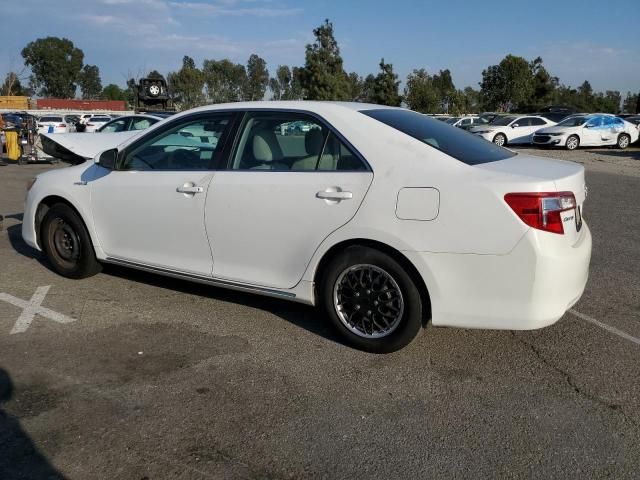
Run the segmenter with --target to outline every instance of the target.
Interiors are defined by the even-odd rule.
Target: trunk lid
[[[574,162],[545,158],[524,154],[519,154],[513,157],[495,162],[491,162],[474,166],[487,172],[515,176],[520,181],[524,178],[530,178],[533,184],[539,184],[540,180],[554,183],[556,192],[572,192],[576,200],[576,208],[562,212],[561,216],[563,224],[564,235],[572,246],[578,241],[582,226],[583,208],[587,193],[583,166]],[[522,182],[518,188],[522,188]]]

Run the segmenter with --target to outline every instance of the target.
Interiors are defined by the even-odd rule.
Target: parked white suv
[[[539,129],[555,125],[555,122],[540,116],[515,116],[511,115],[496,118],[493,122],[489,124],[471,128],[471,132],[479,136],[500,146],[504,146],[508,144],[528,144],[532,143],[532,135]]]
[[[633,124],[613,115],[603,114],[596,114],[586,115],[572,115],[552,127],[539,130],[533,137],[533,144],[544,146],[558,146],[565,147],[571,151],[581,146],[597,146],[616,145],[623,150],[632,143],[638,140],[639,134],[638,128]]]

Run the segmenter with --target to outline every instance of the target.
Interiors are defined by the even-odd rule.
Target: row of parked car
[[[466,130],[500,146],[520,144],[532,144],[543,147],[562,147],[573,150],[581,146],[616,146],[622,149],[639,140],[640,132],[640,115],[631,115],[617,116],[610,114],[590,114],[578,113],[566,115],[553,113],[549,114],[513,115],[484,114],[479,116],[451,117],[437,117],[449,124]]]

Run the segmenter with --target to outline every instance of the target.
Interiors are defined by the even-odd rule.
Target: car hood
[[[484,131],[495,131],[505,127],[500,126],[488,125],[481,125],[479,126],[475,126],[470,129],[471,132]]]
[[[83,162],[87,159],[93,158],[98,154],[108,149],[117,147],[124,142],[137,135],[143,131],[128,131],[126,132],[92,133],[40,134],[41,149],[47,154],[53,157],[72,164],[78,164]]]
[[[580,127],[559,126],[555,126],[547,127],[540,129],[536,131],[536,134],[545,133],[558,133],[575,130],[576,129]]]

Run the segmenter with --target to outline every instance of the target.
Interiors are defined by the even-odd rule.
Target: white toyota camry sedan
[[[56,272],[72,279],[95,275],[106,262],[184,279],[316,305],[351,345],[371,352],[391,352],[408,344],[426,325],[494,329],[535,329],[555,323],[582,295],[587,280],[591,251],[591,234],[582,216],[586,192],[584,169],[580,164],[514,153],[460,129],[405,109],[353,103],[298,102],[252,102],[209,106],[182,112],[124,140],[122,134],[98,134],[101,153],[90,151],[85,140],[77,151],[72,136],[52,135],[51,140],[66,139],[59,151],[78,161],[95,154],[95,159],[39,175],[29,186],[22,233],[28,245],[44,252]],[[305,128],[281,128],[295,123]]]

